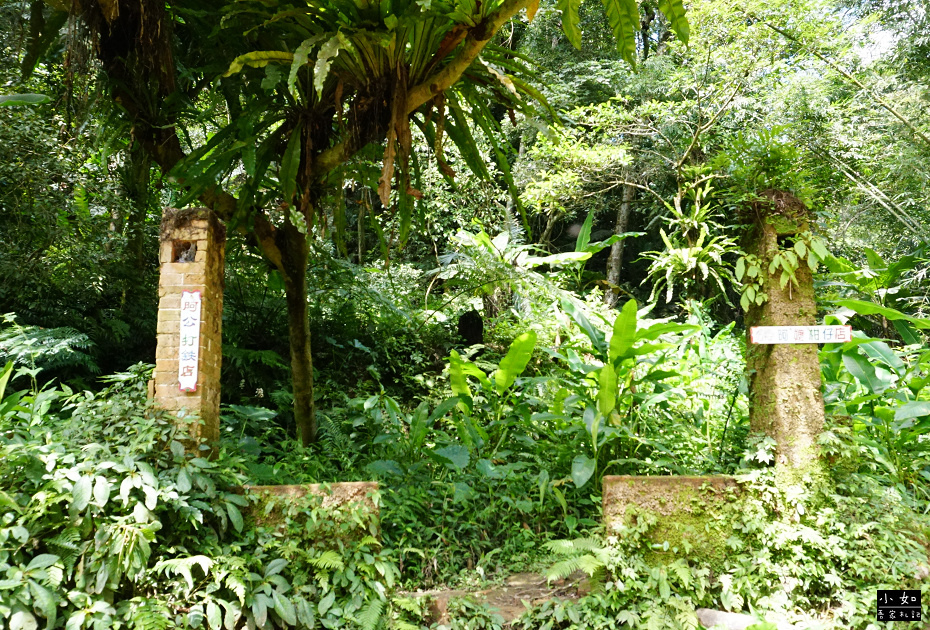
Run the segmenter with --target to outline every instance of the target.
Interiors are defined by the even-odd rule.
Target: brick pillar
[[[219,440],[219,423],[222,303],[223,299],[225,228],[208,209],[175,210],[167,209],[164,214],[161,233],[159,299],[154,397],[156,405],[177,415],[179,424],[187,426],[194,442],[211,444]],[[182,349],[181,338],[182,294],[186,292],[200,292],[201,300],[196,385],[194,391],[182,391],[179,379],[179,360]],[[188,342],[192,342],[193,333],[187,332]],[[192,422],[196,417],[202,422]]]

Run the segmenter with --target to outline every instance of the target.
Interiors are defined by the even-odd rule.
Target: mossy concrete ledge
[[[633,526],[641,518],[651,515],[656,519],[645,536],[652,543],[655,560],[670,560],[676,557],[687,557],[703,559],[713,564],[721,562],[726,556],[726,541],[731,535],[731,524],[738,510],[740,488],[734,477],[724,476],[604,476],[603,481],[603,519],[609,534],[619,531],[622,526]]]

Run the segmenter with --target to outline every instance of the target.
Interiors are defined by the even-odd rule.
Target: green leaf
[[[619,359],[625,358],[629,353],[633,344],[636,340],[637,316],[637,302],[632,299],[626,302],[620,312],[615,321],[609,347],[609,358],[611,363],[615,363]]]
[[[588,214],[582,226],[576,239],[575,252],[580,252],[585,251],[590,241],[590,236],[592,227],[594,211],[592,209]]]
[[[913,325],[906,321],[900,320],[896,321],[892,321],[893,325],[901,337],[905,344],[909,345],[922,343],[922,339],[918,331],[914,327]],[[0,388],[0,396],[2,396],[2,388]]]
[[[241,532],[244,524],[242,515],[238,509],[233,503],[227,502],[226,505],[226,510],[232,524],[237,532]]]
[[[4,399],[5,390],[8,382],[13,370],[13,365],[14,365],[12,361],[8,361],[2,370],[0,370],[0,402]]]
[[[464,369],[465,362],[461,357],[457,351],[453,350],[450,353],[450,382],[452,393],[459,397],[463,397],[472,398],[472,394],[467,382]],[[459,403],[460,408],[465,403]]]
[[[318,605],[318,611],[321,616],[325,615],[326,613],[332,606],[335,601],[335,597],[336,595],[334,591],[330,591],[326,596],[321,599]]]
[[[911,419],[930,415],[930,401],[914,401],[903,404],[895,410],[894,420],[897,421]]]
[[[891,384],[880,378],[875,369],[868,360],[857,353],[847,353],[843,355],[843,362],[849,372],[858,380],[869,389],[870,393],[881,393]]]
[[[743,276],[745,272],[745,258],[741,257],[737,261],[735,268],[735,277],[737,281],[742,281]]]
[[[211,601],[207,603],[206,610],[206,617],[210,630],[219,630],[222,626],[222,614],[219,606],[215,602]]]
[[[296,192],[297,184],[296,179],[300,161],[302,143],[301,139],[302,133],[302,124],[298,123],[292,131],[284,154],[281,163],[279,178],[285,202],[290,204]]]
[[[450,445],[448,446],[434,450],[433,454],[450,463],[457,469],[462,470],[468,465],[470,458],[468,451],[463,445]]]
[[[343,47],[343,37],[338,33],[321,46],[314,68],[313,77],[313,84],[319,98],[322,93],[325,81],[328,75],[332,60],[336,56]]]
[[[519,374],[523,372],[531,358],[538,337],[534,331],[527,331],[516,338],[511,344],[506,355],[501,361],[494,375],[497,393],[501,394],[513,384]]]
[[[29,589],[32,595],[36,607],[47,620],[47,628],[54,627],[57,616],[57,597],[54,593],[34,580],[29,580]]]
[[[615,408],[618,390],[616,373],[612,365],[608,362],[599,370],[599,388],[597,396],[597,407],[599,412],[605,417]]]
[[[377,476],[392,476],[403,477],[403,471],[397,462],[392,460],[377,460],[370,463],[365,467],[367,471]]]
[[[686,16],[686,12],[682,0],[659,0],[658,7],[661,12],[665,15],[669,22],[672,30],[681,42],[687,45],[689,40],[690,30],[690,26]]]
[[[256,67],[263,67],[271,63],[292,63],[294,56],[292,53],[281,51],[254,51],[237,57],[232,61],[227,71],[223,76],[228,77],[241,71],[245,66]]]
[[[907,367],[903,361],[885,342],[879,341],[873,341],[859,346],[870,357],[878,360],[886,364],[899,375],[903,375],[906,371]]]
[[[550,255],[543,257],[528,257],[523,260],[523,265],[530,269],[544,265],[564,265],[570,263],[574,263],[583,262],[591,258],[592,252],[585,251],[581,252],[576,251],[574,252],[566,252]]]
[[[595,460],[584,455],[578,455],[573,459],[572,466],[571,475],[573,482],[577,488],[581,488],[587,483],[595,472],[596,462]]]
[[[640,26],[640,17],[639,10],[636,0],[602,0],[610,26],[617,43],[618,50],[625,61],[635,68],[636,64],[636,35]]]
[[[891,321],[901,320],[909,322],[919,329],[930,329],[930,319],[919,318],[910,316],[894,309],[859,300],[849,299],[835,300],[836,304],[850,309],[861,315],[880,315]]]
[[[0,95],[0,107],[44,104],[51,100],[48,96],[40,94],[12,94],[10,95]]]
[[[51,554],[42,554],[35,557],[30,561],[25,570],[27,573],[33,571],[47,568],[53,565],[59,561],[59,556]]]
[[[264,573],[264,577],[268,577],[279,573],[288,565],[288,560],[281,558],[276,558],[269,563],[265,569]]]
[[[277,590],[272,590],[272,598],[274,602],[274,610],[287,624],[292,626],[297,624],[296,610],[292,602],[287,597],[283,595]]]
[[[306,39],[295,50],[289,73],[287,84],[290,92],[296,99],[298,96],[298,92],[296,88],[296,83],[297,75],[301,67],[308,64],[309,54],[313,47],[323,39],[324,35],[317,35]]]
[[[11,615],[9,622],[9,630],[37,630],[38,624],[32,613],[24,610],[18,610]]]
[[[581,49],[581,31],[579,25],[579,11],[581,0],[558,0],[556,7],[561,13],[562,29],[570,43],[577,49]]]
[[[84,510],[90,502],[92,491],[92,482],[90,476],[82,475],[74,485],[72,491],[72,508],[79,512]]]
[[[594,349],[599,356],[605,356],[607,349],[607,345],[604,333],[592,325],[585,313],[584,307],[573,298],[562,296],[561,301],[562,308],[585,333],[591,341]]]
[[[111,490],[111,485],[105,477],[97,475],[93,489],[93,495],[95,504],[100,507],[104,507],[108,501]]]

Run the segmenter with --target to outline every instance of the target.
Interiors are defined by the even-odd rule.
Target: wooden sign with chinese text
[[[831,325],[827,326],[756,326],[750,328],[751,344],[807,344],[830,343],[844,343],[850,341],[852,337],[852,326]]]
[[[178,378],[180,390],[186,392],[195,392],[197,387],[201,313],[202,300],[200,291],[183,291],[181,298],[180,329],[178,364]]]

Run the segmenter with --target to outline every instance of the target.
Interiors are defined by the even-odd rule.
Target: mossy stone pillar
[[[824,419],[821,372],[817,344],[752,345],[747,332],[750,424],[752,431],[766,434],[776,441],[776,463],[794,468],[806,468],[818,459],[817,437],[822,431]],[[760,258],[764,280],[763,289],[769,297],[761,306],[752,305],[746,315],[747,330],[753,326],[795,326],[817,324],[812,272],[802,259],[796,271],[797,287],[790,282],[781,289],[781,268],[769,273],[769,265],[784,239],[809,230],[810,211],[803,203],[788,192],[767,190],[753,206],[754,220],[748,238],[746,251]]]
[[[211,211],[206,209],[170,210],[164,212],[161,232],[159,299],[154,397],[157,406],[172,412],[188,430],[194,443],[214,444],[219,438],[219,423],[222,309],[224,278],[225,228]]]

